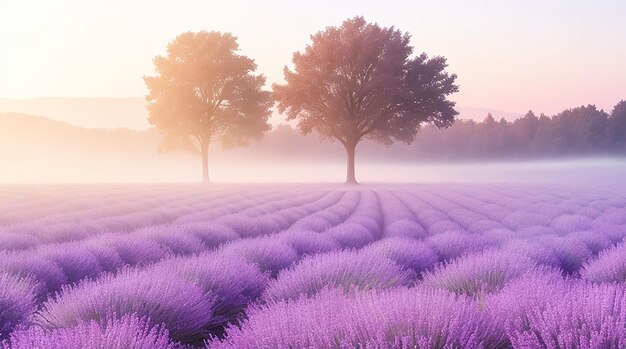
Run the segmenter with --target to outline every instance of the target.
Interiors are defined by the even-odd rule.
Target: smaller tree
[[[529,110],[524,117],[516,119],[513,123],[513,135],[516,147],[518,151],[518,155],[525,157],[530,155],[531,151],[530,147],[539,126],[539,119],[532,110]]]
[[[356,145],[365,137],[387,145],[397,141],[412,143],[421,124],[430,122],[438,127],[449,127],[458,113],[454,110],[454,104],[446,97],[459,89],[455,84],[456,75],[445,73],[446,61],[443,57],[428,58],[425,53],[411,58],[412,48],[409,44],[410,37],[393,28],[383,28],[375,24],[368,23],[360,16],[345,21],[340,27],[330,27],[312,36],[312,43],[306,47],[303,53],[297,52],[293,55],[293,71],[285,66],[284,73],[286,84],[273,84],[274,95],[280,112],[286,112],[289,120],[298,119],[300,128],[305,134],[315,130],[323,137],[341,142],[347,153],[347,183],[356,183],[354,166]]]
[[[552,122],[557,130],[557,140],[556,147],[559,152],[567,155],[596,153],[605,149],[607,145],[606,135],[606,131],[608,120],[608,114],[602,110],[598,110],[595,105],[588,105],[564,110],[552,118]]]
[[[621,152],[626,150],[626,101],[622,100],[613,107],[609,120],[607,128],[607,133],[609,140],[613,143],[613,147],[617,150]]]
[[[150,93],[147,97],[150,123],[158,127],[165,136],[164,145],[167,149],[192,146],[199,148],[202,158],[203,182],[209,182],[208,160],[209,144],[219,140],[225,147],[246,145],[250,139],[260,139],[270,127],[267,121],[271,113],[270,109],[273,104],[270,92],[262,90],[266,79],[261,75],[254,75],[256,65],[253,60],[245,56],[237,54],[238,45],[234,36],[228,33],[202,31],[197,33],[189,32],[179,35],[168,45],[166,57],[158,56],[153,60],[157,75],[143,77]]]

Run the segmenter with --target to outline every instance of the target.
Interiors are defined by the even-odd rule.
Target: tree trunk
[[[347,155],[347,165],[346,184],[358,184],[355,177],[355,154],[356,144],[346,143],[345,147]]]
[[[206,184],[210,183],[209,173],[208,166],[208,162],[209,142],[202,142],[201,145],[202,167],[202,182]]]

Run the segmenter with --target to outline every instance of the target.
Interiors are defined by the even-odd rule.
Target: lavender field
[[[0,347],[8,348],[422,348],[626,348],[626,187],[617,185],[602,187],[548,184],[456,184],[352,186],[332,185],[214,185],[1,186],[0,196]]]

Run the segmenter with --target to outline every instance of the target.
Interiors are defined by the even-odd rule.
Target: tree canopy
[[[197,33],[189,32],[181,34],[168,44],[166,56],[156,56],[153,61],[157,75],[143,77],[150,93],[147,97],[150,123],[158,127],[165,135],[165,145],[169,148],[193,146],[201,151],[203,163],[203,181],[208,182],[208,149],[211,142],[220,141],[225,147],[246,145],[250,139],[260,139],[270,127],[267,121],[273,104],[270,92],[262,90],[266,77],[254,74],[257,67],[253,60],[238,53],[238,45],[235,37],[229,33],[211,32],[202,31]]]
[[[285,66],[284,73],[286,84],[273,84],[274,97],[277,101],[279,111],[286,113],[289,120],[297,119],[299,127],[305,134],[315,130],[323,137],[341,142],[346,149],[348,162],[346,182],[356,182],[354,174],[354,158],[356,145],[366,137],[387,145],[397,141],[412,143],[422,123],[430,123],[438,127],[446,127],[452,124],[457,114],[453,102],[446,98],[459,89],[455,83],[456,75],[445,72],[447,65],[444,57],[429,58],[425,53],[412,57],[413,49],[410,45],[410,36],[392,27],[386,28],[365,21],[362,16],[346,20],[340,27],[329,27],[313,35],[304,52],[296,52],[293,56],[293,70]]]

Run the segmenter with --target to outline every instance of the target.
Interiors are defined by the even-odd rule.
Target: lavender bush
[[[119,319],[108,320],[104,326],[95,321],[80,324],[74,327],[49,330],[36,326],[26,330],[14,332],[6,343],[0,346],[4,349],[124,349],[128,348],[139,349],[174,349],[180,347],[171,342],[166,328],[158,326],[152,327],[149,323],[134,316],[126,316]]]
[[[0,340],[6,337],[16,328],[27,325],[30,318],[36,308],[35,299],[35,292],[36,286],[30,279],[17,277],[4,273],[0,272]]]
[[[455,293],[473,296],[479,296],[499,290],[512,280],[533,269],[537,264],[528,257],[523,255],[495,250],[463,256],[447,264],[442,264],[433,271],[424,274],[423,284],[429,286],[448,290]]]
[[[423,242],[405,238],[386,238],[377,241],[363,248],[362,251],[370,251],[390,259],[400,266],[415,272],[416,276],[420,276],[424,271],[432,269],[438,261],[438,256],[428,245]]]
[[[584,279],[594,282],[609,282],[626,283],[626,243],[621,243],[621,244],[610,249],[603,251],[596,259],[588,261],[583,268],[581,275]]]
[[[507,334],[515,348],[537,348],[541,347],[570,349],[579,348],[621,348],[626,346],[626,288],[622,285],[592,285],[581,282],[573,282],[561,286],[560,289],[543,285],[537,285],[532,289],[525,289],[531,294],[541,292],[542,300],[530,304],[524,310],[523,316],[512,320],[507,330]],[[517,297],[525,297],[520,292]]]
[[[211,348],[399,348],[507,348],[507,339],[495,323],[486,316],[472,300],[442,291],[422,289],[404,289],[400,288],[379,293],[366,293],[355,295],[345,295],[339,291],[325,291],[310,299],[305,298],[290,302],[279,302],[250,311],[249,318],[240,328],[234,327],[230,329],[225,341],[214,341],[207,346]]]
[[[33,252],[15,252],[11,253],[0,253],[0,270],[17,276],[26,275],[39,283],[36,292],[38,298],[43,298],[48,294],[54,292],[67,282],[67,279],[59,266],[55,263]]]
[[[372,252],[366,251],[352,251],[348,250],[322,254],[305,258],[288,270],[283,271],[276,280],[271,283],[266,290],[264,298],[271,301],[293,299],[312,296],[326,288],[338,288],[346,292],[357,290],[382,289],[409,285],[415,274],[409,270],[405,270],[390,260]]]
[[[207,294],[215,295],[211,316],[204,326],[213,336],[221,334],[224,326],[229,323],[236,323],[243,314],[247,305],[259,298],[269,282],[268,274],[263,273],[255,266],[247,262],[241,257],[211,254],[197,256],[164,261],[147,270],[152,275],[174,275],[179,278],[197,285]]]
[[[288,267],[298,259],[298,255],[295,249],[286,243],[275,237],[265,237],[254,239],[237,241],[224,245],[220,250],[221,254],[239,256],[252,263],[258,266],[262,271],[270,273],[272,276],[276,276],[280,270]]]
[[[127,315],[135,315],[149,319],[155,325],[164,324],[173,338],[182,342],[195,342],[207,337],[206,325],[211,321],[211,315],[215,306],[216,296],[212,293],[204,292],[199,286],[171,275],[159,273],[144,273],[132,270],[126,270],[116,275],[108,275],[98,280],[85,282],[70,288],[66,288],[54,298],[44,303],[41,310],[37,315],[35,321],[42,326],[51,329],[72,327],[93,320],[102,324],[112,319],[121,318]]]

